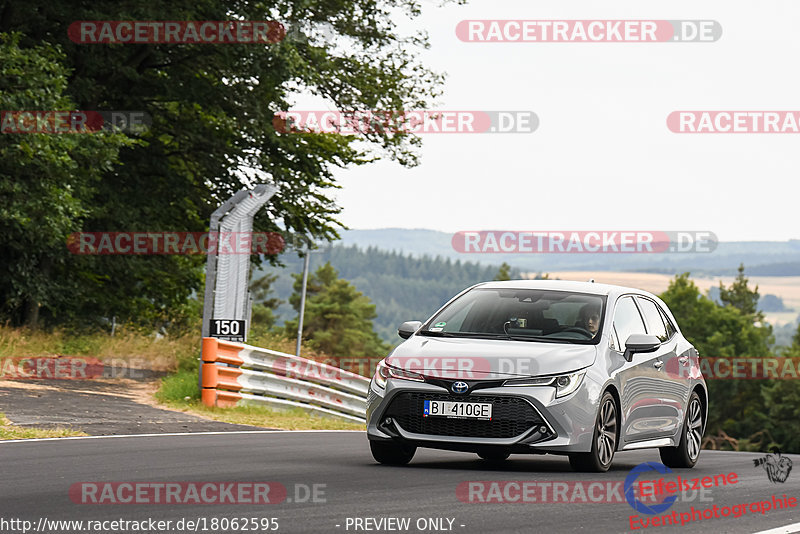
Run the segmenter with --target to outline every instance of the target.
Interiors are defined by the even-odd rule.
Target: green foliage
[[[511,280],[511,276],[510,272],[511,270],[511,266],[504,262],[503,262],[493,280],[500,281],[504,281]]]
[[[38,325],[40,308],[47,310],[56,318],[59,310],[65,315],[73,300],[83,297],[80,290],[82,283],[93,276],[83,271],[81,263],[65,248],[69,233],[79,230],[91,211],[91,198],[98,188],[103,174],[117,162],[120,148],[133,146],[123,135],[110,133],[58,135],[39,133],[3,133],[0,145],[0,246],[3,250],[3,259],[0,264],[0,317],[16,324]],[[59,46],[47,43],[28,48],[20,47],[20,34],[0,34],[0,110],[67,110],[75,108],[73,100],[65,94],[70,70],[64,66],[66,59]]]
[[[272,285],[274,284],[278,277],[277,275],[265,275],[252,281],[250,287],[251,295],[254,301],[269,309],[274,310],[282,303],[281,299],[270,296],[273,292]]]
[[[755,293],[748,289],[746,281],[741,270],[740,275],[729,290],[722,286],[720,290],[725,293],[728,305],[719,305],[702,295],[687,273],[675,277],[665,292],[660,295],[678,320],[681,331],[698,350],[701,357],[766,357],[771,355],[769,348],[772,338],[770,325],[762,325],[757,320],[759,314],[746,304],[754,302],[748,295]],[[762,395],[762,382],[753,380],[707,380],[710,398],[707,435],[715,435],[722,431],[733,437],[745,438],[771,426]],[[743,305],[742,309],[733,305],[734,302]]]
[[[160,387],[155,396],[160,402],[173,401],[184,401],[186,397],[193,399],[200,399],[200,393],[198,373],[195,365],[195,370],[181,370],[162,379]]]
[[[345,280],[339,279],[336,270],[327,262],[308,277],[307,290],[303,327],[303,338],[312,348],[337,357],[369,358],[382,357],[388,349],[373,330],[372,321],[375,317],[375,305],[352,285]],[[299,313],[301,299],[302,275],[296,274],[294,287],[295,292],[289,300]],[[298,325],[295,321],[287,321],[285,326],[287,335],[291,337],[297,330]]]
[[[730,288],[726,288],[720,281],[720,300],[725,304],[731,305],[739,310],[745,315],[758,315],[758,319],[763,319],[763,315],[757,310],[759,298],[758,285],[752,291],[747,287],[748,280],[744,275],[744,265],[740,263],[737,276]]]
[[[498,267],[427,256],[416,257],[393,251],[391,252],[371,247],[365,249],[337,245],[324,248],[311,254],[311,267],[312,271],[325,262],[330,262],[343,279],[347,280],[368,297],[376,306],[377,316],[374,321],[374,328],[383,340],[391,344],[398,344],[397,327],[406,320],[424,320],[450,299],[464,289],[477,283],[492,280]],[[273,286],[279,297],[289,299],[293,291],[293,282],[287,272],[302,272],[302,259],[286,254],[281,259],[287,268],[264,267],[263,271],[280,275]],[[283,318],[296,318],[296,309],[282,305],[277,312]],[[522,277],[518,269],[512,269],[510,276],[514,278]]]
[[[767,423],[766,427],[781,450],[785,452],[800,452],[800,382],[796,380],[771,380],[764,382],[761,390]],[[800,359],[800,327],[799,325],[791,346],[782,348],[778,354],[783,357]]]
[[[272,286],[279,276],[275,275],[271,275],[267,274],[251,282],[250,289],[253,300],[250,329],[249,337],[260,337],[266,334],[272,330],[275,324],[276,320],[275,310],[281,305],[282,300],[271,296],[273,292]]]
[[[214,208],[245,185],[268,178],[278,186],[278,193],[255,219],[254,231],[277,230],[279,221],[288,230],[328,241],[338,237],[340,209],[331,198],[335,170],[387,156],[407,165],[416,164],[419,138],[406,133],[372,131],[363,138],[331,134],[279,133],[273,125],[274,113],[290,109],[299,93],[310,94],[341,110],[400,110],[428,108],[443,78],[422,66],[416,52],[428,46],[424,34],[403,35],[394,24],[399,13],[413,19],[421,13],[421,1],[345,0],[337,2],[285,0],[274,2],[206,0],[179,3],[162,0],[128,3],[81,0],[32,0],[25,2],[1,2],[0,32],[19,31],[18,44],[5,45],[0,58],[0,109],[40,110],[63,109],[144,111],[153,119],[148,131],[131,135],[3,136],[0,157],[0,237],[5,256],[0,264],[0,320],[34,324],[39,307],[50,324],[102,322],[115,314],[119,321],[153,325],[188,323],[191,317],[183,306],[201,286],[204,258],[197,256],[68,256],[63,242],[72,231],[205,231]],[[290,37],[272,45],[238,44],[75,44],[68,39],[68,25],[79,20],[236,20],[277,20],[290,29]]]
[[[770,380],[763,383],[761,390],[766,421],[765,426],[769,431],[775,442],[783,452],[800,453],[800,383],[796,380]],[[800,352],[795,356],[800,356]]]
[[[745,314],[733,306],[721,306],[702,295],[697,287],[689,278],[689,272],[675,277],[665,292],[660,295],[679,321],[680,328],[684,334],[695,346],[702,356],[717,357],[761,357],[769,355],[769,344],[771,332],[769,327],[755,324],[754,316]]]

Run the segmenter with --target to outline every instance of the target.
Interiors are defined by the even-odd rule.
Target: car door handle
[[[655,361],[654,364],[653,364],[656,369],[661,369],[661,368],[663,365],[663,361],[657,360],[659,361]]]

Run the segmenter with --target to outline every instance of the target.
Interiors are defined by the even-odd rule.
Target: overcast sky
[[[345,224],[356,229],[391,227],[426,228],[449,232],[484,229],[507,230],[711,230],[723,241],[798,239],[800,134],[688,135],[669,132],[665,117],[674,110],[800,110],[797,58],[800,41],[796,29],[800,16],[800,3],[795,0],[743,1],[541,0],[472,0],[468,5],[430,6],[416,24],[429,32],[432,48],[422,54],[426,66],[448,74],[438,110],[528,110],[536,112],[541,122],[534,134],[423,134],[422,164],[410,170],[388,161],[339,172],[336,177],[345,188],[337,194]],[[722,39],[712,43],[469,43],[457,39],[454,28],[463,19],[714,19],[722,25]]]

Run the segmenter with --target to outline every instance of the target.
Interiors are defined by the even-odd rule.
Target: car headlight
[[[572,374],[558,376],[555,380],[556,391],[556,397],[559,398],[573,393],[580,386],[587,371],[580,371]]]
[[[506,386],[552,386],[556,388],[556,398],[562,397],[573,393],[581,384],[586,371],[585,370],[574,373],[554,376],[536,378],[527,378],[508,380],[503,384]]]
[[[385,388],[388,377],[415,381],[424,382],[424,377],[422,374],[393,367],[386,364],[384,360],[381,360],[377,365],[375,374],[373,380],[376,386],[381,389]]]
[[[383,389],[385,388],[387,379],[389,378],[388,366],[387,366],[382,359],[377,365],[375,373],[373,377],[373,381],[378,388]]]

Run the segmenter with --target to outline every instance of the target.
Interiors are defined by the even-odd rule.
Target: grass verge
[[[365,430],[365,425],[311,415],[300,409],[295,409],[284,411],[273,410],[265,407],[245,405],[228,408],[210,407],[203,405],[197,398],[188,401],[184,400],[177,401],[175,400],[164,402],[167,407],[222,422],[286,430]]]
[[[157,370],[173,370],[178,367],[181,361],[192,360],[196,363],[200,348],[200,339],[195,335],[185,335],[178,337],[159,337],[148,335],[121,327],[114,337],[102,332],[71,334],[61,330],[48,331],[0,326],[0,358],[11,357],[85,356],[95,357],[105,362],[129,362],[133,367]]]
[[[8,420],[2,412],[0,412],[0,440],[44,438],[80,436],[86,436],[87,434],[69,429],[59,427],[51,429],[44,429],[29,427],[22,427],[15,425]]]

